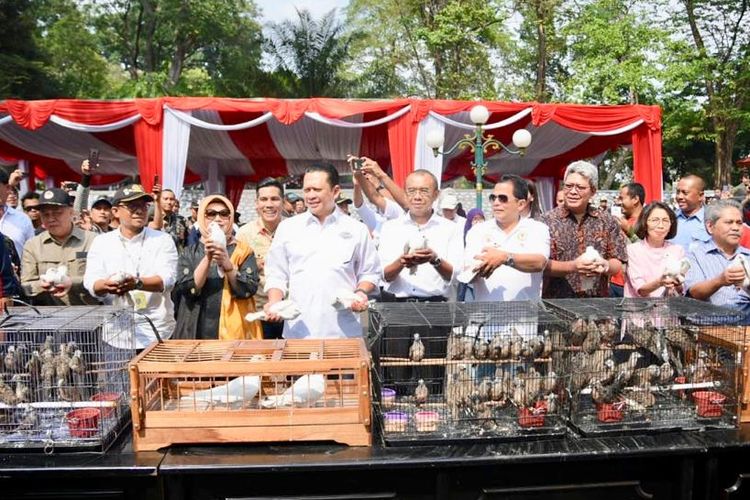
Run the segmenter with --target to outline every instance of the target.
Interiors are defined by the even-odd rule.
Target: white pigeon
[[[110,280],[118,284],[122,283],[132,276],[128,273],[123,271],[118,271],[111,275],[110,274],[109,280]]]
[[[283,300],[278,302],[277,302],[270,306],[270,312],[277,314],[284,320],[292,320],[298,317],[302,313],[298,306],[293,300]],[[249,313],[245,316],[245,320],[249,322],[266,319],[266,313],[263,311],[253,313]]]
[[[478,272],[477,269],[484,264],[484,262],[476,259],[473,259],[470,264],[463,268],[463,270],[457,275],[456,279],[461,283],[468,284],[472,282],[476,277]]]
[[[211,221],[208,226],[209,237],[212,242],[216,245],[225,249],[227,244],[226,235],[216,221]],[[217,269],[219,276],[223,278],[225,274],[223,268],[218,265]]]
[[[745,278],[742,284],[742,288],[750,294],[750,262],[744,255],[740,254],[737,257],[737,261],[742,268],[745,274]]]
[[[684,282],[686,275],[691,266],[689,261],[686,257],[679,260],[670,257],[665,261],[663,275],[665,277],[674,279],[681,284]]]
[[[599,253],[595,248],[591,246],[587,246],[584,252],[581,257],[584,262],[591,263],[597,263],[599,267],[603,268],[605,261]],[[582,276],[581,279],[582,287],[586,290],[591,290],[594,286],[596,282],[596,277]]]
[[[361,301],[362,297],[355,293],[349,290],[345,289],[340,289],[336,294],[333,299],[332,304],[335,309],[340,311],[345,310],[351,310],[353,303]]]
[[[226,384],[203,390],[196,391],[180,398],[184,400],[207,401],[225,403],[229,403],[241,400],[248,401],[253,399],[258,393],[260,386],[260,379],[258,375],[240,377],[233,379]]]
[[[40,279],[54,286],[63,283],[67,277],[68,269],[66,265],[61,265],[57,267],[52,267],[48,269],[45,273],[40,276]]]
[[[429,248],[428,243],[426,236],[423,233],[419,232],[412,236],[404,246],[404,254],[410,255],[416,252],[416,251]],[[409,269],[410,274],[416,274],[417,266],[411,266]]]

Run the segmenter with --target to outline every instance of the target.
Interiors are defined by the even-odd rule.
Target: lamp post
[[[511,154],[523,156],[531,141],[531,133],[525,129],[517,129],[512,136],[512,141],[517,149],[513,150],[509,148],[489,134],[485,137],[483,127],[489,117],[489,111],[485,106],[477,105],[470,110],[470,118],[475,127],[473,134],[467,134],[447,151],[440,151],[444,143],[444,134],[438,130],[432,130],[428,132],[426,139],[427,146],[431,148],[436,158],[439,154],[448,155],[454,152],[457,148],[468,149],[474,153],[474,160],[472,164],[476,179],[476,207],[482,210],[482,193],[483,185],[482,180],[486,167],[484,155],[492,149],[498,150],[502,149]]]

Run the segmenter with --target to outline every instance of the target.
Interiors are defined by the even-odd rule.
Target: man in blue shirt
[[[746,275],[741,263],[740,254],[750,261],[750,250],[739,245],[742,225],[742,216],[739,203],[732,199],[718,201],[706,208],[706,228],[711,237],[710,241],[696,243],[687,255],[691,265],[686,277],[686,292],[688,296],[700,300],[708,301],[716,305],[733,308],[745,315],[744,324],[750,324],[750,296],[747,289],[742,286]]]
[[[705,183],[701,177],[690,174],[680,179],[677,184],[676,193],[676,200],[678,207],[676,213],[678,225],[677,233],[671,242],[682,246],[687,254],[695,242],[706,242],[711,239],[705,228],[705,199],[704,195]]]

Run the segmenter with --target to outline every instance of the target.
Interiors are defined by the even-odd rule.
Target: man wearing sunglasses
[[[577,161],[570,164],[565,171],[563,186],[565,197],[563,205],[543,214],[541,219],[549,228],[551,238],[550,259],[545,272],[544,298],[609,297],[609,278],[619,273],[627,259],[626,247],[627,241],[616,219],[608,212],[590,206],[589,203],[596,193],[598,182],[598,172],[595,165],[584,161]],[[590,245],[602,256],[603,262],[594,262],[583,254]]]
[[[493,217],[474,226],[468,233],[466,239],[465,266],[473,269],[477,273],[473,282],[476,301],[540,300],[542,290],[542,275],[549,253],[549,231],[545,225],[531,218],[522,216],[529,204],[528,182],[516,175],[504,175],[494,187],[492,192],[489,196]]]
[[[175,244],[171,236],[166,233],[147,227],[149,204],[154,200],[139,184],[133,184],[117,191],[113,198],[113,214],[120,222],[118,229],[96,237],[89,252],[84,284],[91,294],[106,302],[127,306],[149,318],[162,338],[169,338],[173,333],[175,322],[170,291],[175,284],[178,255]],[[138,317],[136,325],[136,349],[143,349],[157,338],[145,318]]]

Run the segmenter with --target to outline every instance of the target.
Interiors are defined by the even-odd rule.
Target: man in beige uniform
[[[266,178],[258,183],[256,187],[256,203],[257,219],[241,227],[235,238],[250,245],[255,254],[259,272],[259,283],[258,290],[255,295],[256,307],[260,311],[267,302],[267,295],[263,288],[265,284],[265,259],[272,242],[276,230],[282,219],[284,194],[282,183],[272,178]],[[262,321],[264,339],[280,339],[283,331],[283,322],[268,322]]]
[[[26,242],[23,250],[21,283],[25,292],[36,305],[76,305],[97,304],[100,302],[90,295],[83,285],[83,277],[86,266],[87,253],[96,235],[76,227],[73,222],[72,200],[68,193],[56,187],[43,192],[39,201],[42,222],[46,230]],[[42,278],[49,268],[62,266],[67,266],[67,275],[59,282],[50,283]]]

